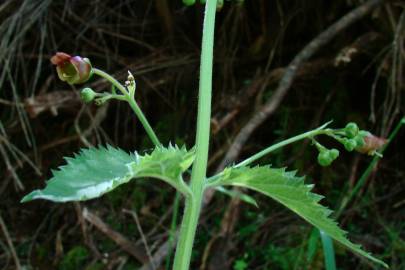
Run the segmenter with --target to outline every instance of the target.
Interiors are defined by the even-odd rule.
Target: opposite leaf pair
[[[61,166],[58,170],[53,172],[54,176],[47,184],[46,188],[42,190],[35,190],[23,198],[22,202],[38,199],[45,199],[57,202],[80,201],[96,198],[133,179],[144,177],[158,178],[168,183],[186,196],[192,196],[188,186],[183,180],[182,175],[191,165],[194,159],[194,150],[188,151],[183,147],[171,146],[165,148],[160,146],[155,148],[151,153],[142,156],[135,153],[129,154],[122,150],[108,146],[104,147],[84,149],[73,158],[66,158],[67,165]],[[261,166],[251,167],[243,166],[238,168],[230,167],[215,177],[213,181],[206,181],[204,188],[230,185],[248,188],[264,194],[279,202],[328,235],[353,251],[368,258],[373,261],[387,267],[385,263],[373,257],[358,246],[350,242],[346,237],[346,232],[340,229],[335,221],[328,217],[333,212],[318,203],[324,197],[310,192],[314,185],[305,185],[303,177],[297,177],[294,172],[288,172],[283,169],[272,168],[268,166]]]

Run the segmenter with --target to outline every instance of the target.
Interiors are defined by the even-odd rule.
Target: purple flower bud
[[[52,64],[56,65],[56,69],[59,77],[62,81],[65,81],[70,84],[80,84],[85,82],[91,77],[92,73],[92,67],[89,59],[78,56],[73,57],[65,53],[61,52],[58,52],[50,59]]]
[[[370,155],[373,155],[375,152],[376,151],[383,147],[387,142],[387,139],[379,137],[376,136],[368,132],[364,134],[363,141],[364,141],[363,145],[356,147],[356,149],[355,150],[361,153],[366,153]]]

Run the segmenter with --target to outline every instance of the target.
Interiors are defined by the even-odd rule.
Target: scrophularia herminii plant
[[[210,177],[206,176],[210,129],[214,29],[216,9],[222,7],[223,1],[206,0],[201,57],[196,142],[195,146],[189,150],[185,148],[171,145],[163,147],[135,100],[136,85],[134,76],[130,73],[126,82],[122,84],[106,72],[93,67],[88,59],[59,52],[51,58],[60,79],[70,84],[83,84],[93,75],[100,76],[110,82],[117,91],[98,93],[89,88],[84,88],[80,94],[84,102],[94,102],[99,105],[113,99],[127,102],[137,116],[155,147],[150,153],[141,155],[137,152],[128,153],[120,149],[109,146],[83,149],[72,158],[66,158],[67,163],[54,173],[44,189],[34,191],[24,197],[22,202],[38,199],[45,199],[57,202],[80,201],[96,198],[112,190],[118,186],[137,178],[151,177],[165,181],[179,191],[185,198],[185,208],[173,266],[174,270],[189,270],[191,254],[202,203],[204,191],[208,188],[227,186],[239,186],[257,191],[270,197],[288,208],[311,224],[354,252],[386,267],[385,263],[375,258],[347,239],[345,233],[330,216],[331,211],[318,203],[322,196],[310,192],[313,186],[305,184],[303,178],[282,168],[274,168],[268,165],[259,165],[251,166],[251,164],[270,152],[302,139],[310,139],[319,152],[317,159],[320,166],[328,166],[340,156],[338,149],[328,149],[317,141],[316,137],[322,135],[329,136],[342,144],[347,151],[357,151],[374,155],[386,140],[374,136],[368,132],[360,130],[355,123],[350,123],[341,129],[328,129],[328,123],[318,128],[296,136],[268,147],[242,162],[226,168],[222,172]],[[188,183],[182,179],[192,165],[191,177]],[[187,5],[195,4],[193,0],[182,0]]]

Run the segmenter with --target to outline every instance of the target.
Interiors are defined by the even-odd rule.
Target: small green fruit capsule
[[[333,161],[337,159],[339,155],[339,150],[335,149],[332,149],[328,151],[329,156],[332,160]]]
[[[89,103],[89,102],[93,101],[97,94],[90,88],[84,88],[81,92],[81,98],[85,103]]]
[[[224,2],[223,0],[217,0],[217,5],[216,10],[219,11],[223,8]]]
[[[359,131],[359,129],[356,123],[352,122],[351,122],[347,124],[344,130],[347,137],[351,139],[358,135]]]
[[[365,137],[370,133],[368,132],[363,130],[362,129],[354,139],[356,141],[357,145],[357,147],[361,147],[365,145]]]
[[[187,6],[190,6],[195,4],[195,0],[183,0],[183,4]]]
[[[345,141],[344,146],[346,150],[350,152],[354,150],[356,148],[357,144],[356,140],[352,139],[348,139],[350,140]]]
[[[319,164],[324,167],[329,166],[332,162],[333,161],[330,156],[329,151],[324,151],[319,153],[317,159]]]

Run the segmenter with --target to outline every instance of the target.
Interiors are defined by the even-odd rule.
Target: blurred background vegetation
[[[59,0],[7,0],[0,3],[0,230],[0,269],[7,269],[45,269],[137,269],[168,240],[173,221],[174,191],[163,184],[146,180],[122,186],[100,199],[82,203],[55,204],[47,201],[37,201],[22,205],[18,201],[30,190],[43,187],[52,170],[63,163],[63,156],[69,156],[81,147],[107,143],[132,151],[147,151],[153,146],[127,107],[114,101],[101,107],[81,103],[77,89],[59,81],[49,59],[57,50],[90,58],[94,66],[107,71],[123,81],[130,69],[137,80],[137,100],[164,143],[193,145],[196,109],[203,6],[184,7],[180,1],[158,0],[81,1]],[[404,115],[405,5],[401,0],[386,2],[343,31],[300,67],[292,87],[274,115],[257,129],[243,147],[239,160],[275,142],[308,130],[333,119],[335,128],[352,121],[380,136],[387,138]],[[365,1],[246,0],[238,5],[227,2],[217,16],[210,170],[214,171],[238,132],[273,94],[287,65],[304,46],[333,23]],[[381,258],[394,269],[405,269],[405,176],[404,131],[400,130],[384,153],[384,157],[358,187],[354,188],[372,160],[369,156],[342,152],[341,158],[330,167],[322,169],[316,162],[316,150],[307,142],[294,144],[267,157],[263,162],[298,170],[300,175],[306,175],[307,182],[316,184],[315,191],[326,196],[322,203],[337,211],[348,196],[353,195],[339,217],[340,224],[350,232],[350,238]],[[204,209],[193,255],[193,269],[325,269],[319,233],[283,207],[260,195],[251,193],[259,203],[259,209],[247,204],[230,205],[230,197],[220,194]],[[338,269],[373,269],[377,268],[337,245],[335,249]],[[88,85],[98,91],[108,90],[109,84],[95,77]],[[168,269],[168,256],[164,256],[159,269]],[[134,255],[135,250],[145,255],[143,260]],[[322,141],[329,146],[336,146],[330,141]]]

